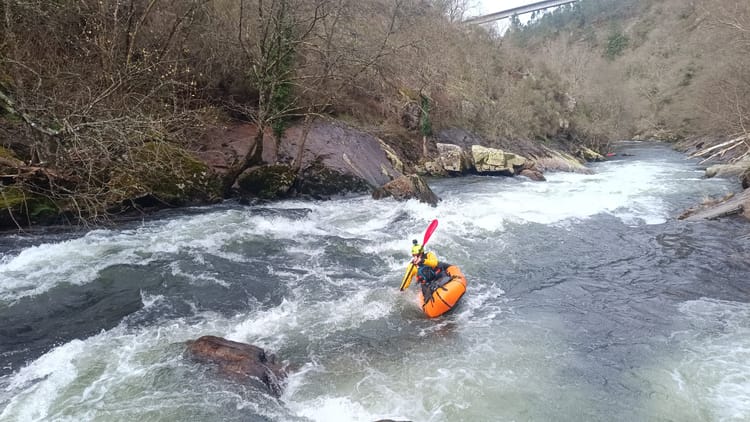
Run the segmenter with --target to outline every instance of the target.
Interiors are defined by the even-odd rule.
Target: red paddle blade
[[[436,229],[438,225],[438,220],[434,219],[430,224],[427,229],[425,233],[423,243],[422,241],[422,246],[424,246],[428,241],[432,234]]]

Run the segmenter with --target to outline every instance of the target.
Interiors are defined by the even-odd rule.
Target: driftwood
[[[677,218],[689,221],[708,220],[712,220],[738,214],[744,214],[746,218],[750,218],[750,189],[747,189],[738,195],[730,195],[717,201],[713,201],[703,206],[695,207],[687,210]]]
[[[702,157],[709,153],[713,153],[710,156],[701,161],[701,164],[718,157],[720,158],[730,151],[741,146],[745,147],[745,151],[734,157],[728,161],[733,162],[739,161],[750,154],[750,135],[744,134],[727,141],[699,150],[690,155],[689,158],[693,158]]]

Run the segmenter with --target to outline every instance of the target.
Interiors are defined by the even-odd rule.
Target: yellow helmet
[[[418,255],[422,253],[423,251],[423,247],[417,243],[416,243],[412,246],[411,251],[411,255]]]

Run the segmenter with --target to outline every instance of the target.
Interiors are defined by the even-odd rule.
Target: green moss
[[[26,198],[23,191],[13,186],[9,187],[2,187],[0,190],[0,208],[4,209],[11,208],[15,208],[19,205],[23,204]]]
[[[29,192],[17,186],[5,186],[0,189],[0,228],[9,228],[16,227],[18,223],[21,225],[50,222],[58,217],[60,209],[55,202],[43,196]]]
[[[210,202],[220,198],[220,182],[217,176],[203,163],[197,160],[186,151],[174,145],[164,142],[150,142],[130,151],[130,159],[127,164],[113,170],[109,185],[112,194],[109,200],[114,203],[147,195],[151,195],[159,200],[171,205],[186,205],[184,204]]]
[[[328,196],[353,192],[355,193],[368,192],[371,187],[362,179],[352,175],[343,174],[326,167],[321,163],[317,161],[304,170],[298,188],[300,193],[315,196]]]
[[[11,150],[7,148],[0,146],[0,157],[8,159],[16,160],[18,159],[14,152]]]
[[[282,165],[272,165],[257,168],[242,175],[238,180],[238,184],[243,192],[265,199],[276,199],[285,196],[292,186],[295,180],[295,173],[290,167]]]

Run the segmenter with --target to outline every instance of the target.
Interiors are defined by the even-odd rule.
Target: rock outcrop
[[[438,163],[443,167],[441,168],[450,174],[461,174],[469,171],[472,167],[470,159],[461,146],[449,144],[438,143],[436,144],[438,151]]]
[[[282,393],[281,383],[285,376],[285,372],[273,354],[268,354],[261,348],[248,344],[236,342],[213,336],[202,336],[196,340],[187,342],[186,354],[192,359],[199,362],[210,363],[216,365],[221,373],[242,382],[250,382],[254,381],[268,390],[268,392],[277,397]]]
[[[316,197],[333,195],[337,193],[370,191],[402,175],[404,165],[395,151],[374,135],[362,131],[338,121],[321,120],[311,124],[302,149],[300,178],[294,188],[296,193]],[[289,163],[296,160],[304,135],[304,126],[297,125],[286,129],[280,142],[278,152],[272,133],[266,133],[264,137],[263,160],[270,165],[248,170],[241,178],[246,182],[238,181],[239,187],[246,193],[269,199],[281,197],[292,190],[289,178],[291,167]],[[213,131],[195,148],[199,149],[198,156],[219,174],[225,173],[236,159],[245,155],[254,144],[257,132],[253,124],[235,124]],[[282,176],[280,181],[273,181],[272,173]]]
[[[301,124],[286,129],[276,152],[272,134],[265,135],[263,159],[268,163],[279,162],[248,170],[239,180],[238,185],[244,193],[267,199],[279,198],[290,195],[301,195],[324,198],[343,193],[372,192],[373,198],[393,197],[399,200],[416,199],[434,205],[440,200],[419,176],[404,176],[411,170],[418,174],[442,177],[471,174],[523,176],[535,181],[545,181],[544,171],[592,172],[583,164],[588,160],[599,160],[604,158],[590,149],[578,146],[574,152],[566,152],[528,141],[503,139],[487,140],[466,130],[457,128],[443,129],[429,142],[423,138],[418,158],[413,156],[415,139],[405,139],[387,143],[379,137],[334,120],[322,119],[311,124],[303,142],[301,173],[293,174],[291,163],[297,159],[306,129]],[[218,135],[214,134],[215,140],[224,139],[220,146],[213,149],[224,151],[220,154],[205,145],[202,154],[213,168],[220,173],[230,166],[230,156],[241,157],[249,150],[255,137],[251,125],[234,125]],[[235,152],[227,156],[226,150]]]
[[[519,170],[525,166],[528,160],[524,157],[498,149],[484,147],[480,145],[472,145],[471,150],[472,158],[476,172],[480,173],[512,175],[515,175],[517,169]]]
[[[400,201],[404,201],[410,199],[417,199],[422,202],[435,206],[439,200],[437,196],[429,187],[422,177],[414,175],[400,177],[390,182],[375,190],[372,194],[373,199],[380,199],[388,197],[392,197]]]
[[[401,171],[395,168],[392,159],[397,157],[388,156],[394,152],[383,149],[382,141],[373,135],[349,126],[341,122],[329,121],[318,121],[312,125],[305,141],[302,159],[302,169],[308,167],[317,162],[336,173],[346,176],[352,176],[360,179],[373,189],[382,185],[402,175]],[[295,158],[302,135],[303,127],[296,126],[285,130],[280,156]]]

